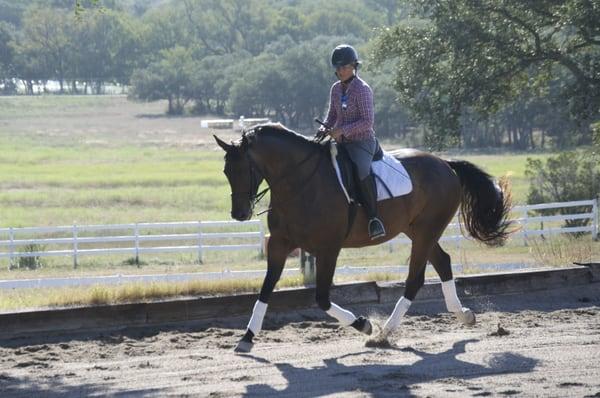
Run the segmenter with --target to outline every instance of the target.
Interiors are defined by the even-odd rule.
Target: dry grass
[[[533,239],[529,239],[528,242],[531,247],[533,256],[538,263],[548,266],[562,266],[574,263],[584,263],[591,262],[594,257],[594,252],[598,251],[598,247],[600,246],[600,242],[592,242],[589,236],[577,238],[566,235],[560,235],[545,239],[539,238]]]
[[[262,277],[253,279],[241,279],[229,280],[152,283],[148,284],[136,283],[113,286],[72,287],[41,289],[17,289],[7,292],[0,297],[0,312],[8,312],[17,310],[47,308],[132,303],[153,301],[181,297],[216,296],[247,293],[258,293],[262,285]],[[389,281],[398,279],[398,275],[378,272],[355,276],[342,276],[335,279],[338,284],[353,281]],[[278,289],[308,286],[301,274],[282,278],[277,285]]]
[[[17,289],[7,292],[0,297],[0,311],[7,312],[17,310],[39,308],[113,304],[153,301],[179,297],[202,296],[214,296],[244,293],[257,293],[262,285],[262,279],[240,279],[236,280],[202,281],[195,281],[175,283],[153,283],[147,284],[137,283],[114,286],[71,287],[42,289]],[[279,284],[279,288],[286,288],[303,286],[302,276],[298,276],[282,278]]]

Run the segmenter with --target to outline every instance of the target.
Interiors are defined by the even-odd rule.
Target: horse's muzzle
[[[231,217],[236,220],[239,221],[246,221],[250,219],[251,215],[252,214],[248,211],[238,210],[236,211],[232,211],[231,213]]]

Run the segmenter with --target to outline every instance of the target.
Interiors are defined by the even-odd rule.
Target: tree
[[[183,113],[185,105],[192,99],[193,95],[188,83],[192,80],[192,73],[194,65],[190,50],[180,47],[175,48],[162,51],[160,60],[151,64],[148,68],[136,70],[133,74],[131,80],[131,88],[130,97],[138,100],[153,101],[164,99],[168,99],[168,113],[176,115]]]
[[[600,108],[600,23],[600,8],[597,3],[584,0],[542,0],[535,2],[506,2],[495,0],[411,0],[415,18],[403,21],[392,29],[384,30],[379,37],[375,55],[379,61],[396,60],[395,87],[404,102],[435,131],[442,135],[459,137],[461,113],[470,107],[480,114],[494,114],[502,105],[512,102],[522,86],[526,85],[531,73],[547,81],[566,71],[560,94],[569,100],[570,110],[585,127],[598,116]]]
[[[74,26],[76,40],[72,40],[73,50],[73,57],[71,77],[82,80],[94,85],[96,93],[100,94],[104,82],[116,82],[122,84],[128,84],[133,70],[138,64],[141,57],[140,51],[141,33],[141,28],[138,23],[124,13],[107,9],[101,11],[90,10],[80,15]]]
[[[11,80],[14,76],[14,50],[11,45],[14,35],[14,27],[8,23],[0,21],[0,92],[8,92],[15,91]]]
[[[226,103],[229,98],[230,89],[233,82],[231,76],[241,76],[232,70],[232,66],[238,63],[245,63],[244,61],[250,58],[248,54],[243,53],[239,54],[230,54],[219,56],[208,56],[199,61],[194,63],[193,70],[191,75],[190,88],[195,105],[193,112],[198,113],[213,112],[222,115],[224,114]],[[243,73],[243,71],[240,64],[240,72]]]
[[[23,20],[23,28],[20,39],[15,42],[16,64],[16,73],[31,85],[31,79],[39,79],[45,81],[53,78],[59,81],[61,94],[64,90],[64,85],[68,72],[72,54],[71,49],[71,37],[69,17],[64,10],[48,8],[41,8],[36,6],[26,10]]]
[[[154,9],[145,14],[141,20],[142,30],[141,39],[142,65],[139,67],[144,67],[160,58],[161,51],[173,48],[179,46],[189,48],[194,47],[188,34],[187,29],[187,21],[182,11],[173,7],[163,7]]]

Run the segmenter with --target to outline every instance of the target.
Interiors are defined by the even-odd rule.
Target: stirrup
[[[386,236],[386,232],[382,222],[377,218],[376,217],[369,220],[368,227],[369,236],[371,240],[374,240],[378,238]]]

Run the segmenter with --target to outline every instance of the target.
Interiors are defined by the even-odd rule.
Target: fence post
[[[599,221],[599,206],[600,196],[594,200],[592,212],[593,213],[592,218],[593,216],[592,224],[593,228],[592,235],[593,240],[598,240],[599,226],[598,227]]]
[[[78,265],[78,256],[77,258],[78,242],[77,243],[78,232],[77,225],[74,224],[72,229],[73,233],[73,255],[74,269],[76,269]]]
[[[199,264],[203,264],[203,259],[202,240],[202,225],[201,221],[198,221],[198,262]]]
[[[527,243],[528,237],[527,231],[528,227],[528,206],[524,206],[523,211],[523,220],[522,224],[523,228],[523,232],[524,246],[528,246],[528,241]]]
[[[307,252],[303,249],[301,249],[300,254],[300,268],[301,272],[306,280],[310,280],[314,278],[315,272],[315,257],[311,254]]]
[[[10,253],[9,268],[10,271],[14,266],[14,232],[13,227],[9,227],[9,234],[10,244],[9,249]]]
[[[263,259],[265,254],[264,253],[265,238],[264,229],[262,222],[262,220],[259,225],[260,225],[260,241],[259,258],[262,259]]]
[[[135,239],[135,263],[138,267],[139,268],[140,267],[139,258],[139,228],[138,223],[135,223],[134,229]]]

